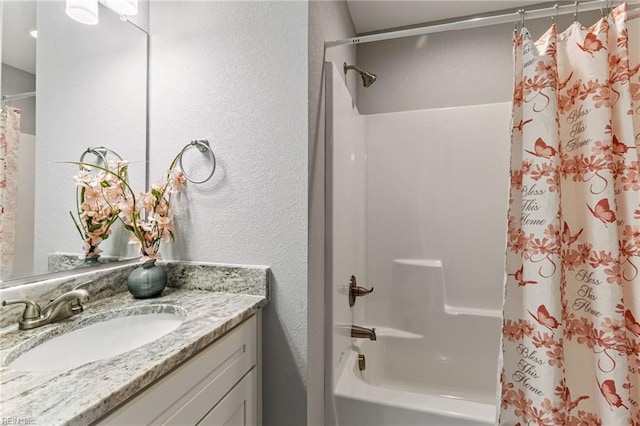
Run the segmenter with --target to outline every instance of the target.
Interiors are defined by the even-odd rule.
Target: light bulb
[[[119,15],[130,16],[136,15],[138,12],[138,0],[104,0],[105,5],[111,9]]]
[[[78,22],[89,25],[94,25],[99,22],[98,13],[98,0],[66,0],[66,14],[73,19]]]

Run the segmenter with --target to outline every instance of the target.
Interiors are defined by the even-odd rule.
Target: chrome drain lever
[[[366,362],[365,355],[363,354],[359,354],[358,357],[358,367],[360,371],[362,371],[366,369]]]

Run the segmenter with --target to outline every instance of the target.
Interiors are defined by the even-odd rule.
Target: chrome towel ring
[[[98,159],[96,165],[100,166],[101,161],[104,168],[108,167],[109,165],[107,157],[110,155],[114,156],[118,161],[123,161],[122,157],[116,152],[110,149],[103,146],[97,147],[88,147],[83,153],[80,158],[80,163],[84,163],[85,156],[88,154],[94,154]],[[80,169],[84,169],[83,165],[80,165]]]
[[[215,171],[216,167],[216,158],[207,139],[201,139],[199,140],[195,139],[190,141],[180,152],[178,156],[178,163],[181,170],[185,178],[189,181],[196,184],[200,184],[206,182],[211,179]],[[195,180],[186,173],[183,166],[183,155],[186,150],[192,147],[196,147],[200,152],[204,153],[208,152],[210,154],[212,161],[212,165],[211,170],[207,177],[202,180]]]

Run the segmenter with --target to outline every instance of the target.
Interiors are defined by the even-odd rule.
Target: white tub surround
[[[246,274],[263,276],[262,282],[238,279],[248,293],[234,293],[233,285],[226,285],[226,293],[215,290],[224,280],[212,280],[212,290],[194,289],[189,285],[205,287],[203,275],[179,288],[166,287],[161,297],[141,300],[135,299],[126,291],[126,285],[120,280],[121,291],[86,303],[84,312],[64,321],[28,331],[18,330],[15,323],[0,329],[0,382],[2,389],[0,400],[1,417],[52,425],[83,425],[95,422],[157,380],[197,354],[208,345],[224,336],[229,331],[257,313],[267,302],[269,269],[264,267],[247,268]],[[15,350],[22,345],[32,345],[42,334],[43,338],[73,330],[79,321],[102,320],[118,315],[112,311],[126,307],[138,307],[144,313],[158,305],[176,306],[186,311],[186,319],[178,328],[154,341],[126,353],[64,371],[16,372],[6,366],[16,356]],[[190,274],[185,272],[202,264],[166,264],[169,278],[179,270],[184,278]],[[221,275],[242,275],[237,266],[209,265],[209,279],[216,266],[227,271]],[[257,288],[262,288],[262,294],[258,294]]]
[[[342,71],[333,64],[327,65],[327,126],[329,130],[327,162],[327,232],[330,237],[327,267],[332,279],[327,294],[335,332],[330,340],[333,366],[324,379],[334,390],[338,425],[463,425],[492,424],[495,419],[496,378],[499,343],[505,240],[504,213],[508,195],[509,107],[507,103],[365,115],[359,114],[344,84]],[[358,285],[375,290],[357,299],[350,308],[346,290],[350,275],[356,275]],[[354,339],[342,331],[352,325],[375,329],[377,340]],[[366,357],[366,369],[361,372],[355,364],[360,354]]]
[[[386,301],[386,310],[381,306],[377,312],[368,312],[368,322],[358,322],[375,328],[377,337],[375,341],[354,338],[336,386],[335,394],[339,425],[366,426],[393,424],[406,426],[430,424],[466,426],[494,424],[497,364],[499,344],[500,312],[470,309],[459,311],[445,303],[444,267],[441,261],[397,259],[393,261],[393,290],[387,293],[382,285],[377,296]],[[360,372],[357,363],[358,355],[364,355],[367,367]],[[357,300],[361,307],[366,306],[367,299]]]

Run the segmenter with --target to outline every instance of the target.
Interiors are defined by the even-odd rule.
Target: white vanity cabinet
[[[152,384],[96,423],[98,425],[212,425],[247,426],[260,424],[260,338],[259,316],[255,315],[250,318],[156,382]]]

